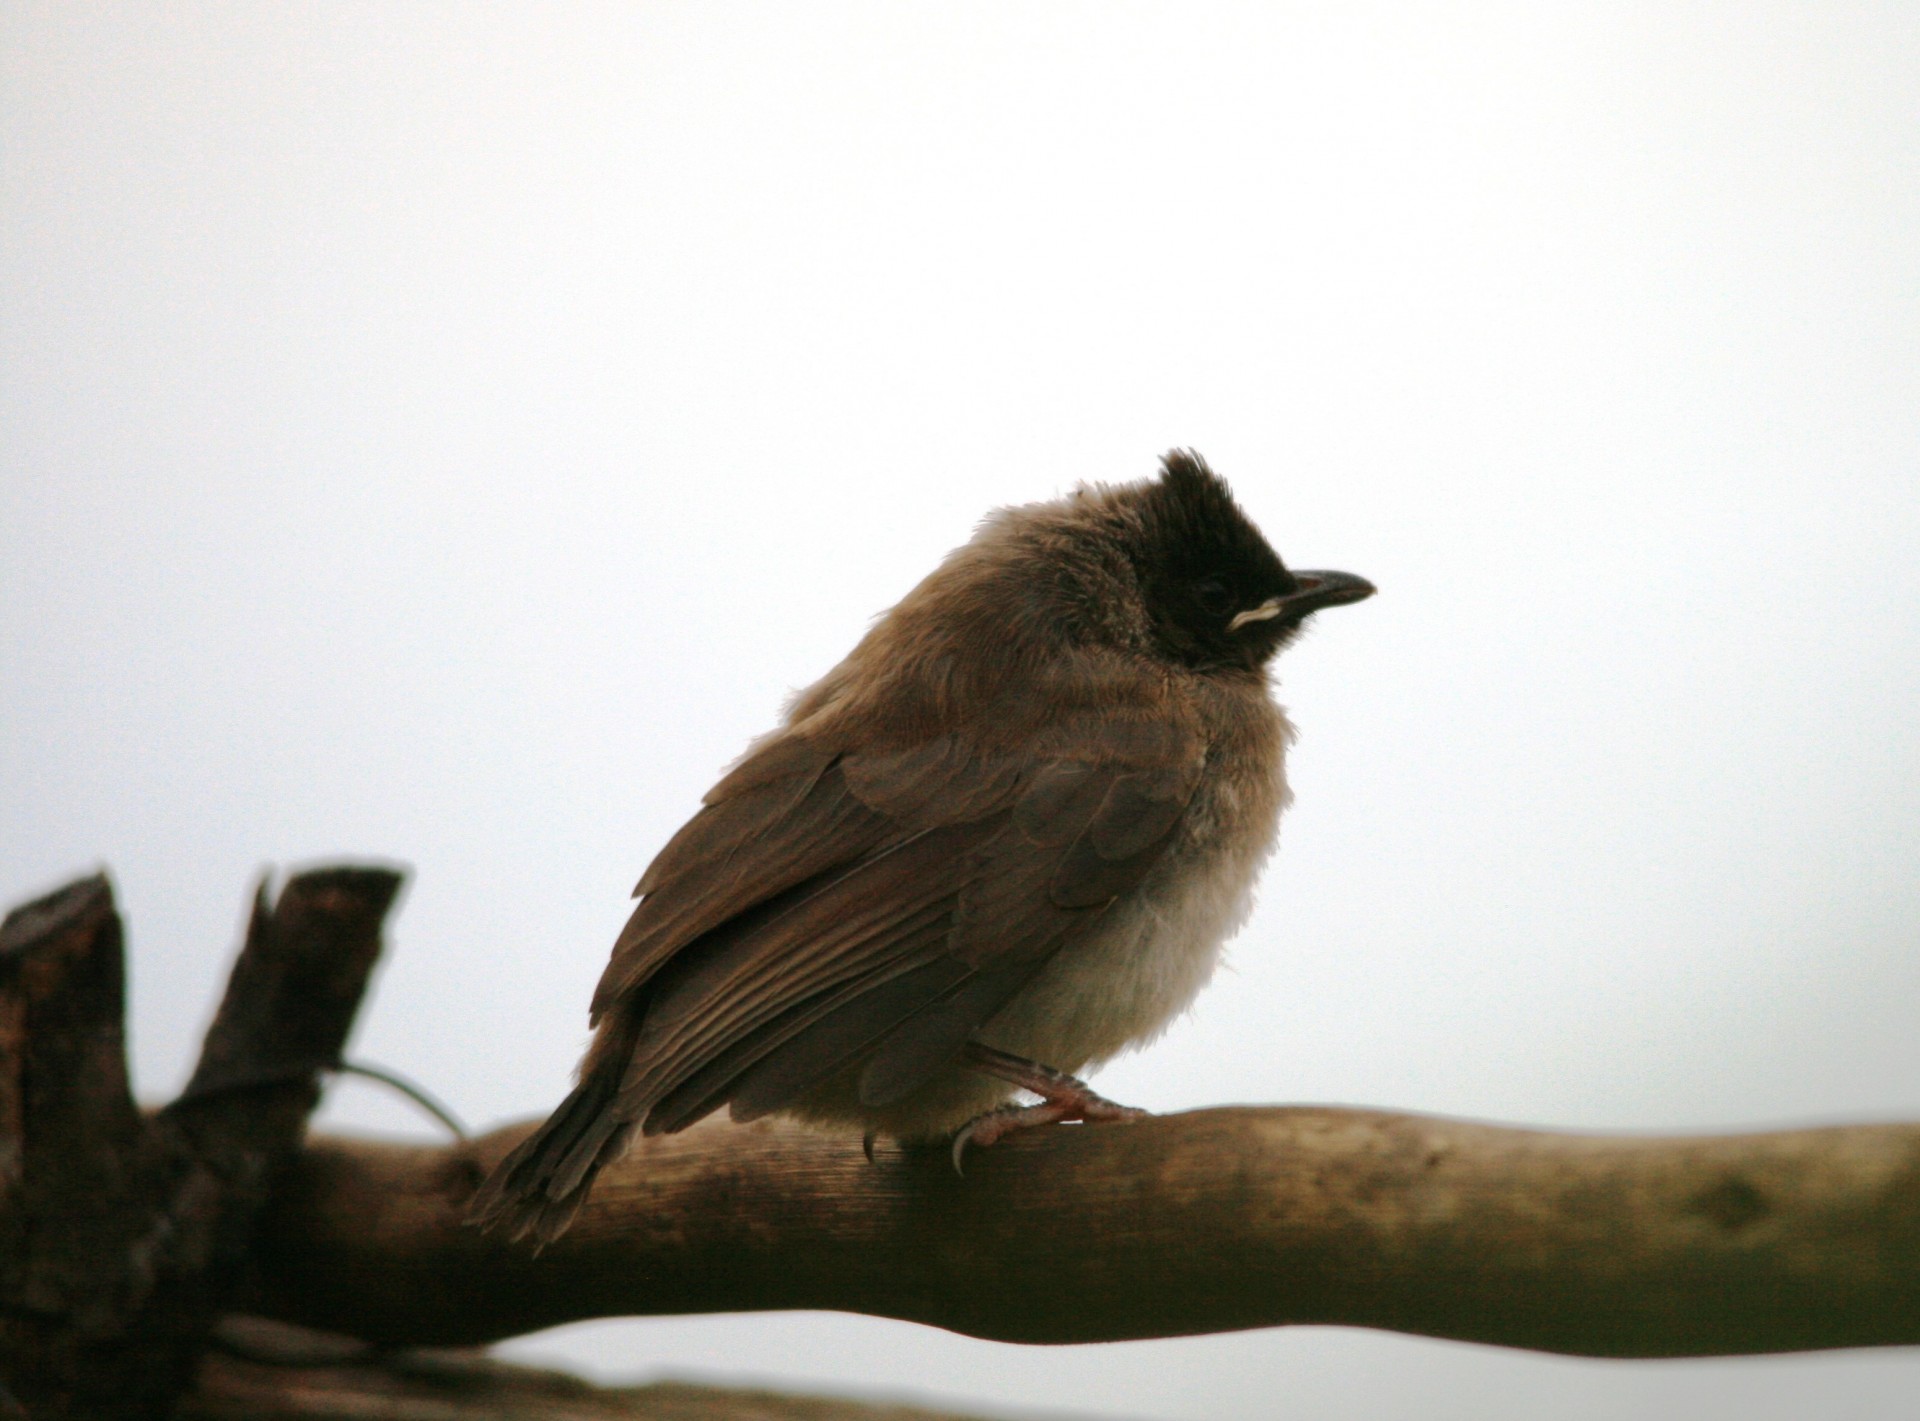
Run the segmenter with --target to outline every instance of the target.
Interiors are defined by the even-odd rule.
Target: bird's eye
[[[1225,584],[1218,578],[1207,578],[1195,583],[1192,589],[1194,600],[1201,609],[1210,615],[1224,615],[1231,609],[1233,600],[1231,594]]]

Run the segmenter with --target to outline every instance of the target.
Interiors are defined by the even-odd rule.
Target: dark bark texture
[[[208,1333],[243,1281],[256,1217],[298,1146],[324,1070],[337,1060],[379,948],[380,926],[400,881],[386,869],[336,868],[295,876],[270,908],[263,887],[226,995],[184,1096],[156,1115],[143,1115],[131,1097],[125,1057],[123,932],[105,877],[88,878],[18,909],[0,927],[0,1369],[7,1407],[34,1417],[123,1418],[167,1416],[194,1374]]]

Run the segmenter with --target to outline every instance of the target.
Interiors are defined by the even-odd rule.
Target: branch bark
[[[707,1386],[668,1381],[628,1387],[600,1387],[565,1373],[514,1365],[469,1351],[381,1352],[354,1341],[265,1323],[255,1318],[233,1317],[222,1322],[194,1390],[183,1399],[174,1421],[452,1421],[724,1421],[970,1421],[967,1417],[913,1406]]]
[[[543,1255],[470,1230],[461,1217],[480,1180],[532,1124],[446,1149],[298,1137],[363,994],[398,876],[348,867],[296,876],[270,909],[263,894],[189,1091],[165,1110],[143,1117],[130,1098],[124,1056],[122,931],[104,878],[86,880],[11,913],[0,931],[0,1416],[154,1417],[173,1414],[221,1311],[238,1307],[387,1346],[470,1345],[578,1319],[612,1315],[822,1307],[896,1317],[1017,1343],[1088,1342],[1306,1323],[1359,1325],[1567,1353],[1613,1356],[1704,1355],[1920,1343],[1920,1125],[1858,1126],[1695,1139],[1573,1135],[1348,1109],[1239,1108],[1029,1134],[972,1155],[958,1178],[941,1148],[863,1157],[857,1141],[776,1122],[707,1125],[647,1142],[606,1174],[572,1231]],[[468,1399],[525,1381],[468,1358],[458,1365],[363,1354],[372,1371],[322,1398],[282,1387],[285,1415],[457,1415],[421,1376],[466,1377]],[[181,1414],[276,1414],[229,1354],[213,1355]],[[543,1415],[605,1415],[604,1398],[553,1394]]]
[[[191,1379],[206,1337],[244,1273],[254,1220],[280,1171],[295,1155],[307,1115],[318,1097],[318,1072],[337,1058],[379,948],[379,927],[398,887],[398,876],[383,869],[339,868],[295,876],[270,908],[263,891],[195,1078],[183,1098],[155,1116],[143,1116],[131,1099],[125,1062],[123,933],[105,877],[85,879],[10,913],[0,927],[0,1379],[0,1412],[76,1418],[162,1418]]]
[[[252,1307],[278,1318],[394,1344],[471,1344],[594,1316],[778,1309],[838,1309],[919,1321],[982,1337],[1033,1344],[1170,1336],[1301,1323],[1357,1325],[1571,1354],[1629,1357],[1735,1354],[1920,1342],[1920,1125],[1857,1126],[1697,1138],[1573,1135],[1359,1110],[1230,1107],[1114,1125],[1040,1131],[973,1154],[961,1179],[941,1151],[885,1151],[869,1165],[856,1141],[769,1121],[743,1127],[717,1122],[647,1141],[603,1177],[574,1228],[541,1256],[463,1226],[462,1207],[484,1174],[531,1126],[512,1126],[463,1147],[412,1147],[335,1138],[312,1140],[261,1222],[256,1254],[263,1290]]]

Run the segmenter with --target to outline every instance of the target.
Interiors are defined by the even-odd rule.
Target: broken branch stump
[[[401,881],[388,869],[345,867],[295,875],[270,907],[262,885],[246,938],[193,1078],[182,1097],[157,1115],[142,1115],[131,1095],[124,1046],[123,930],[104,875],[82,880],[13,911],[0,926],[0,1369],[6,1406],[32,1417],[142,1418],[167,1416],[191,1380],[207,1336],[244,1277],[254,1223],[277,1178],[295,1155],[324,1070],[337,1060],[380,948],[380,928]]]

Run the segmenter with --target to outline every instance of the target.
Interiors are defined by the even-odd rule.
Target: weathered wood
[[[246,1262],[255,1216],[299,1146],[307,1117],[319,1102],[322,1074],[338,1061],[381,948],[381,927],[400,887],[400,875],[383,868],[329,867],[293,876],[270,906],[264,882],[257,888],[246,941],[236,960],[192,1078],[180,1097],[162,1112],[157,1123],[208,1178],[200,1188],[207,1212],[197,1223],[202,1242],[191,1271],[202,1333],[228,1304]]]
[[[135,1109],[125,1075],[121,929],[105,879],[88,879],[13,912],[0,930],[0,1416],[163,1417],[199,1368],[192,1416],[614,1416],[623,1402],[569,1383],[529,1382],[553,1404],[500,1400],[527,1378],[480,1361],[357,1352],[278,1373],[360,1371],[327,1395],[266,1381],[258,1360],[202,1351],[217,1315],[234,1304],[390,1346],[472,1344],[591,1316],[826,1307],[908,1319],[1013,1342],[1086,1342],[1304,1323],[1361,1325],[1561,1352],[1614,1356],[1702,1355],[1920,1343],[1920,1125],[1880,1125],[1692,1138],[1573,1135],[1347,1109],[1241,1108],[1033,1133],[973,1154],[958,1178],[941,1148],[862,1155],[858,1140],[772,1121],[651,1139],[605,1176],[574,1229],[543,1255],[466,1227],[462,1215],[481,1178],[532,1126],[441,1149],[298,1137],[362,996],[399,878],[383,869],[333,869],[295,877],[269,910],[263,895],[189,1091],[157,1116]],[[854,1417],[795,1398],[761,1398],[732,1414]],[[727,1415],[724,1402],[675,1414],[668,1392],[648,1391],[649,1414]],[[477,1407],[501,1376],[498,1410],[453,1409],[448,1385]]]
[[[1356,1110],[1233,1107],[1110,1125],[1037,1131],[969,1157],[967,1177],[956,1177],[942,1149],[863,1158],[858,1140],[769,1121],[739,1128],[719,1121],[646,1142],[604,1175],[573,1230],[540,1255],[462,1225],[462,1209],[480,1178],[531,1126],[512,1126],[464,1147],[412,1147],[333,1138],[311,1140],[261,1224],[258,1312],[394,1344],[470,1344],[600,1315],[832,1308],[920,1321],[983,1337],[1040,1344],[1156,1337],[1300,1323],[1357,1325],[1573,1354],[1648,1358],[1920,1343],[1920,1125],[1877,1125],[1687,1138],[1577,1135]]]
[[[129,1092],[123,1040],[124,976],[121,927],[104,877],[89,878],[14,911],[0,928],[0,1375],[12,1404],[35,1417],[138,1418],[166,1416],[192,1377],[205,1337],[242,1279],[255,1217],[280,1171],[293,1158],[318,1091],[318,1072],[337,1058],[378,949],[379,925],[397,890],[398,876],[384,869],[329,869],[293,877],[269,911],[263,892],[199,1068],[186,1096],[156,1116],[142,1116]]]
[[[33,1415],[105,1415],[116,1398],[127,1398],[133,1415],[155,1410],[186,1381],[168,1335],[127,1337],[126,1324],[152,1299],[168,1240],[166,1199],[180,1178],[180,1163],[148,1127],[131,1097],[125,1058],[123,933],[106,879],[95,875],[18,908],[0,926],[0,1223],[0,1375],[13,1399]]]
[[[966,1421],[961,1417],[911,1406],[667,1382],[604,1389],[567,1374],[503,1363],[473,1352],[379,1352],[343,1339],[285,1329],[250,1318],[231,1318],[222,1324],[216,1346],[208,1353],[196,1388],[183,1401],[177,1421],[434,1421],[751,1421]]]

